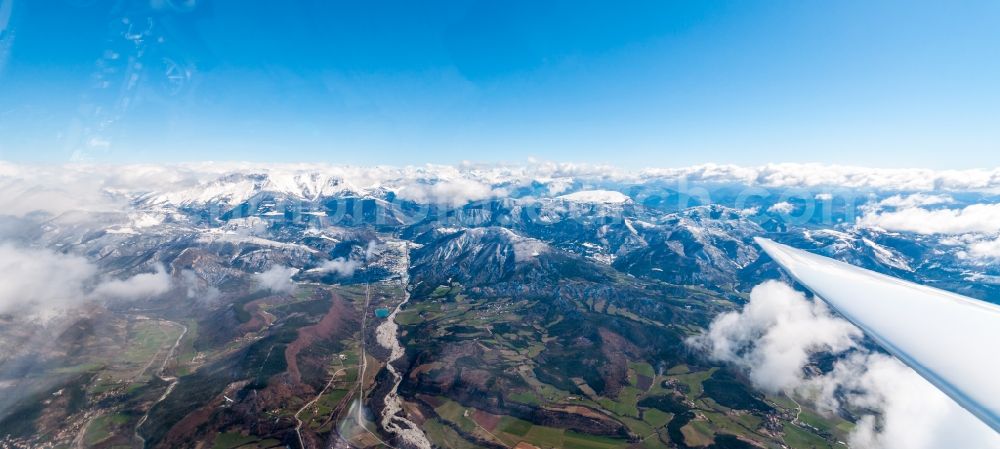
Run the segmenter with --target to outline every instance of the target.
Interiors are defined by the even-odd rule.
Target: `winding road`
[[[303,422],[298,416],[309,407],[318,401],[326,391],[333,383],[336,380],[337,376],[346,371],[346,367],[342,367],[338,371],[334,372],[330,379],[321,391],[317,395],[316,397],[302,406],[294,415],[297,424],[295,429],[300,447],[305,448],[301,433],[301,427],[303,426]]]
[[[140,433],[140,428],[148,419],[150,411],[159,403],[168,397],[179,381],[178,377],[170,376],[162,376],[168,362],[173,358],[180,343],[188,331],[188,327],[176,322],[161,320],[161,322],[181,327],[182,331],[168,352],[161,365],[157,371],[156,376],[169,384],[164,393],[151,405],[140,419],[135,427],[134,435],[139,444],[140,449],[145,447],[145,440]]]

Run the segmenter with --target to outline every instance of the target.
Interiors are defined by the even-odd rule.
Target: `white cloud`
[[[254,274],[254,278],[262,289],[266,289],[276,293],[290,293],[294,290],[295,285],[291,278],[294,274],[298,272],[298,269],[279,265],[275,265],[263,272]]]
[[[326,273],[331,273],[341,277],[351,277],[358,268],[362,267],[365,261],[369,261],[377,258],[379,253],[386,247],[375,240],[371,240],[366,245],[362,254],[355,251],[348,257],[338,257],[334,259],[326,261],[318,267],[309,271],[316,271]]]
[[[895,191],[959,191],[972,190],[995,191],[1000,189],[1000,169],[941,170],[919,169],[887,169],[818,164],[779,163],[753,167],[719,164],[707,164],[683,168],[647,169],[639,174],[644,179],[683,179],[691,183],[712,182],[740,183],[753,186],[810,188],[815,187],[833,187]]]
[[[123,280],[109,280],[99,284],[93,290],[93,295],[103,299],[136,299],[147,298],[167,292],[171,286],[170,276],[166,272],[162,265],[158,265],[155,273],[142,273]]]
[[[556,196],[570,189],[574,183],[574,179],[570,177],[549,179],[543,178],[537,181],[547,186],[548,195]]]
[[[782,201],[784,202],[779,202],[772,205],[767,209],[768,212],[786,214],[791,213],[794,209],[794,205],[788,202]]]
[[[803,294],[780,282],[769,281],[755,287],[751,292],[751,300],[742,311],[722,314],[713,321],[707,332],[691,341],[696,347],[708,350],[712,359],[739,365],[749,370],[751,378],[756,385],[770,392],[786,390],[802,383],[802,368],[808,361],[809,354],[822,351],[841,352],[853,347],[862,334],[859,330],[845,321],[833,317],[821,302],[808,301]]]
[[[831,411],[841,407],[877,411],[878,414],[863,415],[850,435],[850,447],[869,449],[933,449],[949,447],[960,448],[1000,448],[1000,436],[912,370],[894,358],[882,354],[860,351],[836,363],[834,371],[811,380],[802,388],[820,392],[817,401]]]
[[[884,199],[878,203],[883,206],[898,208],[910,208],[914,207],[936,205],[953,203],[954,199],[949,195],[938,195],[919,193],[904,196],[897,194]]]
[[[49,250],[30,248],[22,248],[3,243],[0,247],[0,313],[15,313],[29,315],[39,314],[43,317],[50,317],[65,309],[78,305],[87,300],[84,292],[85,286],[97,273],[97,269],[83,257],[61,254]]]
[[[948,195],[930,195],[920,193],[907,196],[894,195],[879,202],[865,212],[856,222],[858,226],[896,231],[913,232],[918,234],[948,236],[941,239],[941,243],[947,245],[962,245],[966,248],[956,254],[965,259],[985,261],[1000,259],[1000,237],[996,237],[1000,231],[1000,204],[975,204],[960,208],[946,208],[930,209],[921,206],[933,206],[953,203],[954,199]],[[894,208],[884,211],[884,207]]]
[[[812,301],[783,283],[768,281],[754,288],[749,302],[742,311],[723,314],[716,318],[705,333],[688,341],[692,346],[707,351],[710,358],[733,364],[747,371],[751,380],[757,387],[767,391],[781,391],[813,399],[820,410],[832,412],[845,407],[855,410],[869,410],[874,413],[863,415],[850,435],[850,447],[866,449],[932,449],[946,447],[1000,448],[1000,436],[913,371],[894,358],[870,352],[859,345],[860,331],[843,319],[833,316],[820,301]],[[810,356],[821,352],[841,353],[842,357],[830,373],[807,378],[803,373]]]
[[[0,244],[0,313],[10,313],[48,318],[91,300],[120,299],[137,299],[153,296],[166,292],[170,287],[170,278],[161,267],[154,273],[139,274],[123,280],[109,280],[101,279],[97,268],[84,257],[59,253],[46,249],[20,247],[9,244]]]
[[[99,176],[79,177],[62,168],[45,169],[14,166],[0,163],[0,213],[7,215],[22,216],[34,212],[42,212],[57,215],[72,211],[102,212],[121,211],[125,204],[102,191]]]
[[[984,240],[971,243],[967,245],[967,256],[978,259],[1000,259],[1000,237],[990,240]]]
[[[776,188],[816,188],[827,187],[919,192],[972,190],[981,191],[1000,191],[1000,169],[986,170],[943,171],[904,169],[878,169],[810,164],[772,164],[754,167],[710,164],[681,168],[652,169],[631,172],[607,166],[580,164],[535,163],[530,165],[462,164],[457,166],[359,167],[312,164],[203,163],[172,165],[102,165],[74,164],[58,166],[31,166],[0,162],[0,213],[20,216],[39,209],[56,215],[69,211],[104,211],[121,212],[129,208],[130,201],[141,197],[144,207],[215,202],[232,205],[245,201],[260,191],[269,191],[307,200],[343,194],[369,194],[385,191],[395,192],[399,197],[419,202],[457,204],[504,195],[512,189],[537,183],[547,186],[548,196],[558,196],[577,183],[598,186],[619,182],[657,185],[661,183],[733,183]]]
[[[814,196],[814,200],[815,199],[819,201],[829,201],[833,199],[833,195],[830,193],[819,193]]]
[[[183,269],[179,275],[179,285],[185,289],[185,293],[188,298],[194,299],[202,303],[210,304],[215,302],[221,295],[221,291],[216,287],[210,284],[198,275],[195,271],[188,269]]]
[[[608,204],[624,204],[632,201],[630,197],[618,191],[600,190],[583,190],[557,197],[557,199],[574,202],[585,203]]]
[[[950,234],[983,233],[992,234],[1000,232],[1000,204],[973,204],[960,209],[942,209],[930,210],[918,207],[903,208],[895,211],[885,212],[874,211],[866,214],[858,219],[858,224],[867,227],[876,227],[889,230],[913,232],[923,234]]]
[[[361,261],[352,258],[350,259],[339,257],[332,260],[326,261],[318,268],[319,271],[327,273],[332,273],[342,277],[351,277],[357,268],[361,266]]]
[[[101,165],[79,164],[57,165],[21,165],[0,161],[0,214],[20,217],[39,212],[55,216],[72,212],[82,212],[86,214],[111,213],[123,213],[130,209],[129,202],[152,192],[173,192],[201,184],[222,174],[198,166],[154,165]]]
[[[400,198],[411,200],[420,203],[438,203],[454,205],[459,205],[473,201],[489,198],[498,194],[488,185],[472,179],[457,179],[436,181],[432,183],[416,182],[409,182],[398,187],[398,194]]]

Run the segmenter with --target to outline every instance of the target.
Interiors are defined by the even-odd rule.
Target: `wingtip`
[[[984,308],[994,309],[993,305],[957,294],[910,282],[760,237],[754,237],[755,243],[792,278],[861,329],[887,351],[898,358],[994,430],[1000,431],[1000,405],[997,401],[994,378],[977,373],[993,373],[997,370],[983,365],[996,359],[989,356],[996,352],[992,342],[998,341],[996,322],[990,321],[994,315],[982,312]],[[947,347],[962,347],[963,351],[947,351]]]

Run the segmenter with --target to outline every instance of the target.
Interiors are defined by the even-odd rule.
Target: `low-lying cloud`
[[[6,215],[20,216],[39,211],[54,215],[73,211],[96,212],[122,212],[134,200],[141,197],[147,205],[200,204],[217,201],[233,206],[248,200],[260,189],[306,200],[343,194],[356,195],[390,191],[402,198],[420,202],[457,204],[506,195],[510,190],[533,185],[546,186],[550,197],[568,193],[574,185],[600,185],[606,182],[656,185],[664,183],[687,186],[703,183],[732,183],[755,187],[811,189],[825,187],[902,192],[995,191],[1000,190],[1000,169],[947,170],[882,169],[815,164],[771,164],[760,166],[709,164],[677,168],[653,168],[640,171],[627,171],[610,166],[532,161],[524,165],[485,164],[437,165],[398,167],[358,167],[323,164],[277,164],[209,163],[165,165],[77,165],[27,166],[0,161],[0,207]],[[898,207],[919,206],[941,199],[941,195],[924,195],[900,203]]]
[[[970,233],[980,233],[991,234],[1000,232],[1000,204],[973,204],[963,208],[947,209],[936,209],[932,210],[920,207],[906,207],[891,211],[878,211],[866,214],[858,220],[859,224],[866,227],[878,227],[887,230],[913,232],[921,234],[937,234],[954,235]]]
[[[0,247],[0,313],[20,313],[49,315],[55,311],[77,305],[86,300],[84,293],[85,286],[97,273],[96,269],[87,259],[78,256],[61,254],[49,250],[30,248],[22,248],[3,243]]]
[[[919,191],[923,192],[938,191],[989,190],[1000,188],[1000,169],[941,170],[921,169],[893,169],[819,164],[778,163],[759,166],[743,166],[724,164],[706,164],[684,168],[648,169],[641,173],[645,179],[662,179],[681,178],[691,182],[725,182],[740,183],[753,186],[806,188],[828,186],[857,189],[870,189],[886,191]]]
[[[978,241],[968,244],[967,249],[967,256],[978,259],[1000,259],[1000,237],[997,238]]]
[[[897,208],[909,208],[921,206],[927,206],[953,203],[954,199],[949,195],[940,195],[920,193],[903,196],[898,194],[884,199],[879,202],[880,206],[885,206]]]
[[[334,259],[326,261],[314,270],[323,273],[330,273],[340,277],[351,277],[357,269],[362,267],[366,261],[373,260],[386,247],[373,239],[365,245],[363,252],[353,251],[349,257],[338,257]]]
[[[334,259],[326,261],[318,267],[318,271],[326,273],[331,273],[343,277],[351,277],[354,273],[362,264],[362,263],[359,259],[339,257]]]
[[[708,350],[710,358],[735,364],[748,371],[754,384],[771,393],[788,390],[804,382],[802,368],[807,364],[810,355],[819,352],[840,353],[855,347],[862,334],[858,329],[849,323],[833,316],[822,302],[810,301],[786,284],[770,280],[756,287],[751,291],[751,300],[742,311],[722,314],[713,321],[706,333],[690,341],[694,346]]]
[[[945,236],[942,242],[952,245],[965,246],[957,255],[962,258],[983,262],[987,262],[1000,258],[1000,203],[974,204],[959,208],[938,208],[928,207],[950,204],[955,201],[950,195],[929,195],[920,193],[907,196],[896,195],[885,199],[876,204],[857,220],[857,226],[929,235]]]
[[[183,289],[186,296],[203,304],[210,304],[214,303],[222,296],[222,292],[216,287],[201,277],[194,271],[190,269],[184,269],[180,271],[178,278],[179,286]]]
[[[280,265],[275,265],[263,272],[254,274],[254,278],[260,287],[263,289],[269,290],[274,293],[280,293],[285,294],[293,292],[295,288],[295,284],[292,280],[292,276],[296,274],[299,270],[295,268],[288,267]]]
[[[161,265],[154,273],[143,273],[124,279],[108,279],[100,276],[98,268],[85,258],[77,255],[59,253],[48,249],[22,247],[6,243],[0,245],[0,313],[7,313],[47,318],[90,301],[117,299],[143,299],[164,293],[170,289],[170,278]]]
[[[832,372],[809,380],[799,389],[815,395],[815,400],[821,411],[833,412],[844,407],[860,410],[871,410],[877,413],[862,414],[850,436],[850,448],[875,449],[1000,448],[1000,436],[900,361],[887,355],[858,350],[836,364]]]
[[[460,179],[443,180],[431,183],[417,182],[409,182],[399,187],[397,195],[401,198],[411,200],[418,203],[436,203],[452,205],[459,205],[496,196],[500,192],[495,192],[490,186],[476,180],[459,178]]]
[[[812,400],[818,410],[832,413],[845,408],[862,414],[848,441],[851,447],[867,449],[928,449],[946,447],[1000,448],[1000,436],[913,371],[894,358],[867,350],[861,344],[861,332],[847,321],[835,316],[819,301],[812,300],[784,283],[768,281],[752,289],[750,301],[741,311],[722,314],[714,320],[704,334],[688,339],[690,345],[705,352],[713,360],[730,363],[746,371],[755,386],[769,392],[783,392]],[[832,372],[807,377],[804,370],[812,356],[819,353],[832,353],[841,355]]]
[[[135,275],[129,278],[120,280],[116,279],[106,281],[97,285],[92,292],[95,297],[110,299],[127,299],[152,297],[167,292],[171,287],[171,279],[162,265],[157,265],[155,273],[143,273]]]
[[[794,205],[788,202],[779,202],[772,205],[768,208],[768,212],[783,214],[788,214],[794,210]]]

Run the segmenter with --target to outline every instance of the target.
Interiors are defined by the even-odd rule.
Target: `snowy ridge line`
[[[753,167],[713,164],[679,168],[654,168],[632,171],[602,165],[543,163],[527,166],[489,164],[437,165],[397,167],[378,166],[370,167],[322,164],[273,164],[227,163],[109,165],[79,164],[57,165],[22,165],[0,161],[0,192],[39,195],[35,190],[41,185],[48,193],[69,192],[82,188],[97,192],[97,197],[123,197],[149,205],[201,204],[211,201],[239,204],[258,192],[273,192],[308,201],[336,195],[381,196],[391,191],[401,198],[421,202],[463,202],[508,195],[520,188],[539,187],[541,197],[567,196],[586,191],[613,193],[593,194],[599,202],[622,199],[612,191],[600,190],[614,184],[654,185],[658,183],[677,183],[681,188],[690,183],[725,183],[778,188],[833,188],[890,191],[979,191],[1000,192],[1000,168],[959,170],[887,169],[815,164],[770,164]]]

